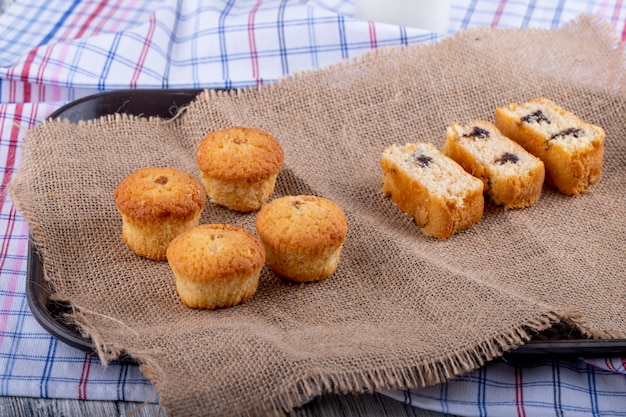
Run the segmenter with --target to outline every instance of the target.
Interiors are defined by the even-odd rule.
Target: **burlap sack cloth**
[[[53,282],[59,299],[70,302],[76,314],[71,317],[94,341],[104,362],[115,358],[123,349],[139,361],[171,416],[279,414],[301,404],[304,398],[328,392],[361,392],[379,388],[418,387],[442,381],[473,369],[530,339],[534,333],[558,322],[570,323],[592,338],[626,338],[625,224],[626,214],[626,121],[625,54],[608,23],[584,16],[556,31],[472,29],[434,45],[381,50],[329,69],[297,75],[270,86],[227,94],[205,93],[173,122],[117,116],[76,124],[49,120],[25,137],[21,167],[9,190],[43,254],[46,277]],[[121,220],[113,201],[113,190],[124,177],[141,166],[173,166],[199,176],[195,161],[195,145],[208,131],[235,125],[257,127],[273,133],[285,149],[285,163],[273,197],[311,193],[332,199],[346,211],[350,229],[337,272],[325,281],[304,285],[285,282],[264,268],[257,294],[242,306],[215,311],[187,309],[176,296],[169,264],[136,257],[121,240]],[[588,194],[565,197],[547,186],[534,208],[506,211],[488,203],[481,222],[443,242],[427,237],[382,194],[379,159],[385,145],[423,140],[442,146],[447,124],[478,119],[493,120],[495,107],[544,95],[606,130],[604,175]],[[242,215],[208,203],[201,222],[242,224],[254,233],[255,213]]]

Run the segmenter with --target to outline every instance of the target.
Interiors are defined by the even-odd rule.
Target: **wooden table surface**
[[[23,417],[136,417],[167,417],[167,411],[155,404],[147,404],[117,401],[88,401],[57,399],[48,399],[17,397],[0,397],[0,416]],[[332,395],[318,398],[289,414],[288,417],[444,417],[454,417],[455,416],[420,409],[389,398],[379,394],[363,394],[359,395],[336,396]]]

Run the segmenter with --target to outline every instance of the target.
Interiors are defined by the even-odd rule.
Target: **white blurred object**
[[[14,1],[15,0],[0,0],[0,14],[2,14]]]
[[[450,9],[450,0],[356,0],[356,4],[354,16],[360,19],[393,24],[415,28],[420,28],[441,34],[445,34],[448,28]]]

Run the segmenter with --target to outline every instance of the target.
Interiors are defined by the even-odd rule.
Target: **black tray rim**
[[[134,116],[143,116],[147,117],[156,116],[166,119],[176,116],[180,108],[192,102],[205,89],[175,89],[169,90],[153,89],[114,90],[112,91],[93,94],[80,98],[63,105],[49,115],[46,120],[60,119],[75,123],[116,113],[124,113]],[[78,330],[70,327],[63,322],[63,317],[55,314],[52,307],[55,303],[61,305],[51,299],[53,292],[50,283],[45,280],[42,256],[36,246],[33,236],[29,234],[27,248],[27,278],[25,290],[27,303],[33,316],[46,332],[66,344],[87,353],[97,354],[96,348],[91,339],[80,334]],[[97,102],[102,102],[109,105],[99,109],[92,117],[86,118],[82,117],[81,106],[91,106]],[[162,100],[167,96],[166,104],[157,111],[144,112],[142,102],[157,100]],[[134,109],[131,103],[140,98],[140,109]],[[119,360],[125,362],[134,360],[122,354]],[[106,111],[107,108],[115,108],[115,111]]]
[[[204,89],[134,89],[132,90],[117,90],[89,95],[73,101],[64,105],[49,115],[47,119],[65,119],[71,122],[77,122],[100,117],[115,113],[124,113],[135,116],[171,118],[182,107],[192,102]],[[44,277],[43,262],[32,236],[29,236],[28,245],[26,296],[28,305],[35,320],[51,335],[66,344],[87,353],[96,353],[95,346],[91,340],[63,323],[63,318],[55,315],[50,306],[56,302],[50,299],[53,291]],[[536,340],[532,339],[524,344],[502,355],[505,360],[515,361],[548,357],[626,357],[626,339],[576,339]],[[96,109],[92,117],[83,118],[84,108]],[[152,105],[158,101],[162,105],[158,108],[146,108],[144,103],[148,102]],[[120,361],[132,361],[132,359],[121,356]]]

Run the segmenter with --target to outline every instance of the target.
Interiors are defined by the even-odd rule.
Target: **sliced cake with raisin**
[[[545,169],[542,161],[528,152],[521,146],[512,140],[504,136],[492,123],[485,121],[475,121],[466,125],[454,123],[447,128],[446,141],[442,149],[443,153],[458,163],[469,173],[482,180],[485,186],[484,192],[493,203],[509,208],[522,208],[531,206],[540,198],[545,175]]]
[[[495,124],[503,134],[517,142],[544,162],[546,171],[546,182],[565,194],[574,195],[587,191],[589,185],[596,183],[600,179],[603,162],[605,132],[602,128],[585,122],[575,115],[561,108],[549,99],[537,98],[522,104],[514,103],[496,109]]]
[[[391,198],[393,202],[417,224],[425,235],[445,240],[453,234],[469,227],[481,219],[484,209],[483,182],[464,171],[462,167],[439,151],[431,143],[411,143],[403,146],[392,145],[385,148],[379,163],[382,169],[383,193]]]

